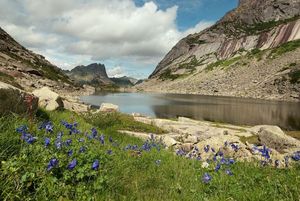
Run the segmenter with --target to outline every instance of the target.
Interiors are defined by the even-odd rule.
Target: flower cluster
[[[32,134],[28,133],[28,127],[25,125],[23,125],[19,127],[16,130],[17,132],[21,134],[21,139],[28,143],[29,144],[33,144],[37,139],[37,137],[34,137]]]

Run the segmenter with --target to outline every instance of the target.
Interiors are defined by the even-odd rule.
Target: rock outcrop
[[[33,114],[37,111],[38,105],[38,98],[32,94],[28,93],[13,86],[2,82],[0,82],[0,95],[1,93],[0,100],[0,116],[1,116],[12,113],[21,114]]]
[[[44,108],[49,111],[52,111],[65,108],[64,107],[64,104],[61,97],[56,93],[52,91],[47,87],[43,87],[43,88],[33,91],[33,94],[39,98],[39,106]]]
[[[296,81],[292,81],[289,77],[289,72],[294,70],[299,72],[299,52],[296,53],[296,49],[300,46],[300,0],[242,0],[237,8],[227,14],[213,26],[199,33],[191,34],[177,43],[158,65],[147,81],[136,88],[148,91],[158,91],[165,88],[164,92],[191,93],[196,93],[201,94],[206,93],[210,95],[219,95],[242,96],[247,97],[247,93],[248,89],[257,90],[248,96],[253,98],[253,94],[265,93],[269,91],[265,98],[271,98],[275,96],[278,99],[298,100],[300,95],[294,95],[300,92],[297,89],[300,82],[298,76]],[[233,76],[242,77],[242,73],[247,75],[249,78],[242,89],[235,89],[231,90],[230,88],[238,87],[242,79],[230,80],[224,80]],[[278,80],[285,76],[288,82],[278,84]],[[257,84],[262,82],[262,86],[252,86],[253,80],[257,80]],[[276,65],[268,65],[276,58]],[[280,70],[285,68],[291,71],[284,72]],[[293,57],[286,60],[285,56]],[[292,63],[297,68],[291,68]],[[259,80],[267,77],[269,80]],[[277,86],[273,87],[274,81]],[[281,48],[276,50],[273,48]],[[251,71],[259,71],[256,73]],[[281,73],[280,77],[277,73]],[[282,86],[285,90],[281,90]]]
[[[295,152],[300,151],[300,141],[285,134],[279,127],[263,125],[251,127],[244,127],[231,125],[227,124],[217,125],[215,123],[204,121],[198,121],[186,118],[179,118],[177,121],[164,119],[158,119],[133,115],[134,119],[139,122],[157,126],[165,131],[165,134],[151,134],[126,131],[119,131],[122,133],[139,138],[143,140],[154,140],[162,143],[168,148],[175,151],[177,155],[198,159],[199,158],[203,161],[210,160],[213,158],[224,156],[240,161],[260,161],[263,163],[269,163],[278,167],[286,167],[286,157],[291,158]]]
[[[119,111],[119,107],[120,106],[116,105],[109,103],[102,103],[99,110],[96,112],[117,112]]]

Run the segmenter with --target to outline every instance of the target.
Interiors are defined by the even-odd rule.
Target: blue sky
[[[63,69],[71,69],[78,65],[85,65],[96,62],[105,64],[110,77],[130,76],[138,78],[145,78],[149,76],[161,60],[174,45],[182,38],[192,33],[198,32],[210,26],[218,20],[227,12],[236,7],[238,0],[122,0],[25,0],[0,0],[0,12],[2,16],[0,20],[0,26],[10,34],[19,42],[26,47],[45,56],[50,61]]]

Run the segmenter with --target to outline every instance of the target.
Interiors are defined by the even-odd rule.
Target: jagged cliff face
[[[158,65],[153,73],[150,75],[149,80],[144,82],[136,87],[138,90],[167,92],[174,93],[185,93],[247,97],[251,97],[269,99],[292,100],[300,100],[300,56],[299,52],[300,44],[300,0],[240,0],[238,7],[224,16],[221,20],[211,27],[199,33],[192,34],[179,41]]]
[[[261,49],[265,49],[277,47],[289,41],[300,39],[300,0],[241,0],[238,7],[226,15],[218,22],[213,26],[201,32],[189,36],[181,40],[165,57],[159,64],[149,78],[157,78],[168,69],[174,74],[191,73],[189,69],[185,69],[179,65],[191,62],[193,59],[198,61],[197,66],[201,66],[205,69],[204,65],[219,60],[227,59],[236,55],[242,51],[250,51],[257,48]]]
[[[100,87],[104,85],[112,85],[113,83],[108,77],[105,66],[102,64],[92,63],[94,64],[92,64],[85,66],[81,65],[76,67],[70,71],[65,71],[65,73],[69,76],[77,83],[83,85],[83,84],[87,84],[91,85],[95,87]]]
[[[15,87],[23,88],[27,90],[32,90],[43,86],[47,86],[59,89],[65,88],[72,87],[73,84],[69,78],[57,67],[53,65],[42,56],[34,53],[28,50],[21,45],[17,42],[8,34],[4,30],[0,28],[0,81],[2,81],[17,86]]]

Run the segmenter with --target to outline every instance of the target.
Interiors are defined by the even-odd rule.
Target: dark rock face
[[[194,57],[203,63],[212,63],[218,60],[227,59],[233,57],[239,50],[250,51],[256,48],[263,49],[261,50],[277,47],[289,41],[300,39],[300,0],[240,0],[238,7],[224,16],[221,20],[211,27],[201,32],[190,35],[178,42],[159,64],[149,78],[158,78],[162,73],[168,69],[175,73],[179,68],[180,64],[188,62]]]
[[[86,66],[78,66],[76,67],[70,71],[65,71],[65,73],[69,76],[77,83],[83,85],[83,84],[87,84],[91,85],[95,87],[98,87],[102,85],[110,85],[114,83],[109,79],[107,74],[106,72],[105,65],[101,64],[94,63]]]

